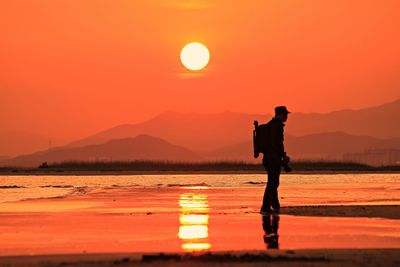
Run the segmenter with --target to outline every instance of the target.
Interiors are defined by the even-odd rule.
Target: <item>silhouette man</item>
[[[279,212],[280,206],[278,195],[279,178],[280,176],[282,163],[288,169],[287,163],[289,162],[290,158],[286,156],[284,148],[284,126],[290,112],[287,110],[285,106],[279,106],[275,108],[275,117],[271,121],[267,123],[269,131],[267,143],[266,142],[267,148],[263,156],[263,164],[268,174],[268,182],[264,193],[263,202],[260,213],[264,214],[272,211]]]
[[[270,249],[278,249],[279,247],[279,237],[278,233],[279,223],[280,218],[279,215],[271,214],[267,215],[262,216],[262,224],[264,232],[264,234],[263,238],[267,248]]]

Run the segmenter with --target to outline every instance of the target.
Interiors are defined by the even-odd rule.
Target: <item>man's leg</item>
[[[271,204],[273,208],[273,209],[277,210],[280,209],[280,205],[278,195],[278,190],[276,186],[274,189],[274,190],[271,202],[273,204]]]
[[[271,206],[270,189],[270,188],[267,183],[267,185],[264,192],[263,203],[261,209],[261,211],[266,211],[270,210]]]
[[[281,159],[277,158],[272,157],[266,160],[263,160],[263,164],[268,174],[268,179],[267,186],[264,193],[262,211],[267,211],[271,209],[271,205],[274,209],[279,209],[280,207],[277,189],[279,185],[279,178],[281,169],[280,160]]]
[[[263,163],[264,167],[266,170],[268,174],[268,180],[267,185],[265,189],[263,199],[263,203],[261,209],[261,211],[266,211],[270,210],[271,206],[271,186],[269,180],[270,182],[270,175],[268,170],[268,166],[266,162]]]
[[[275,163],[273,167],[272,165],[271,178],[271,191],[270,202],[272,206],[275,210],[280,209],[280,205],[278,196],[278,192],[280,173],[281,169],[280,162],[279,163]]]

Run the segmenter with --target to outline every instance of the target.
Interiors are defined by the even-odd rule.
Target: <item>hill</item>
[[[81,147],[66,147],[56,148],[50,151],[44,151],[1,161],[0,165],[7,166],[37,166],[44,161],[49,163],[71,161],[128,161],[143,160],[185,162],[208,161],[231,161],[260,162],[260,159],[253,159],[252,148],[252,141],[250,140],[208,151],[198,152],[194,152],[183,147],[174,145],[162,139],[146,135],[139,135],[134,138],[115,139],[99,145],[92,145]],[[395,148],[400,148],[400,138],[396,139],[381,139],[365,136],[355,136],[340,132],[332,132],[298,136],[286,135],[285,145],[288,153],[294,160],[342,160],[344,154],[357,153],[372,148],[376,149]]]
[[[372,137],[364,136],[356,136],[340,132],[332,132],[328,133],[323,133],[301,136],[285,135],[285,146],[288,153],[292,158],[297,160],[310,159],[339,160],[343,160],[343,154],[349,153],[360,152],[370,148],[386,148],[387,146],[394,147],[400,146],[400,139],[396,139],[384,140]],[[209,159],[230,160],[254,161],[252,153],[252,141],[243,142],[233,145],[224,147],[201,154]]]
[[[296,113],[291,114],[289,122],[287,126],[287,131],[294,135],[305,135],[323,132],[334,132],[339,131],[354,135],[369,136],[386,139],[391,138],[400,138],[400,110],[400,98],[398,100],[378,106],[357,110],[343,110],[322,114],[310,113],[312,114]]]
[[[134,136],[140,134],[146,134],[154,136],[158,136],[170,142],[193,150],[204,151],[247,140],[251,134],[254,119],[265,120],[269,116],[242,114],[243,113],[226,112],[215,114],[181,113],[180,112],[168,111],[146,122],[138,124],[130,124],[120,125],[69,144],[68,147],[75,147],[84,146],[92,144],[100,144],[108,141],[114,139],[124,138],[128,136]]]
[[[127,138],[108,141],[104,144],[87,146],[75,148],[69,148],[65,147],[56,149],[51,151],[44,151],[29,155],[20,156],[0,162],[4,166],[26,166],[35,167],[44,162],[52,163],[56,162],[71,161],[128,161],[141,160],[164,161],[182,161],[189,162],[202,160],[202,158],[193,152],[182,147],[174,145],[161,139],[146,135],[139,135],[133,138]]]
[[[270,119],[272,115],[250,114],[227,112],[212,114],[184,113],[169,111],[143,123],[120,125],[95,134],[69,144],[68,147],[77,147],[104,143],[110,140],[124,138],[141,134],[146,134],[160,137],[172,143],[197,151],[205,151],[212,150],[248,141],[251,137],[254,119],[264,123]],[[313,113],[309,114],[295,113],[290,114],[285,130],[286,134],[299,136],[329,132],[342,132],[356,136],[368,136],[383,139],[400,137],[400,124],[395,122],[400,121],[400,99],[380,106],[357,110],[345,110],[321,114]]]

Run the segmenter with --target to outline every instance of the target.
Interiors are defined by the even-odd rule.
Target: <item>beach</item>
[[[0,256],[0,266],[86,266],[141,265],[156,266],[160,264],[202,266],[211,262],[223,265],[258,266],[267,262],[277,266],[362,266],[366,264],[375,265],[396,266],[400,249],[400,230],[399,219],[400,209],[399,178],[398,174],[338,175],[283,175],[280,193],[282,208],[279,214],[259,215],[259,210],[265,184],[259,175],[172,175],[108,177],[77,176],[65,177],[1,177],[2,193],[0,207]],[[363,181],[355,184],[356,179]]]
[[[371,266],[400,267],[400,15],[400,1],[264,1],[160,0],[108,1],[0,0],[0,267],[212,266],[347,267]]]
[[[399,262],[398,256],[400,251],[399,249],[354,249],[328,250],[320,249],[318,250],[297,250],[273,252],[247,251],[239,253],[209,253],[196,255],[190,254],[135,254],[131,253],[109,254],[100,254],[52,255],[38,256],[4,257],[0,257],[0,266],[27,267],[31,267],[46,266],[50,267],[61,266],[72,266],[87,267],[94,266],[98,267],[113,266],[206,266],[214,265],[219,266],[264,266],[268,263],[268,266],[343,266],[398,266]]]

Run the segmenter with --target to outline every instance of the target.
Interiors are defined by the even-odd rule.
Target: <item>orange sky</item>
[[[359,108],[391,101],[400,97],[400,20],[398,15],[400,1],[339,0],[323,1],[277,1],[261,0],[245,1],[157,0],[93,1],[45,0],[3,0],[0,4],[0,130],[25,130],[65,139],[78,138],[121,123],[139,122],[166,110],[216,112],[227,110],[250,113],[269,113],[276,104],[286,104],[292,111],[309,112],[324,112],[345,108]],[[209,47],[211,58],[208,68],[199,75],[188,75],[179,60],[180,49],[190,41],[200,41]]]

